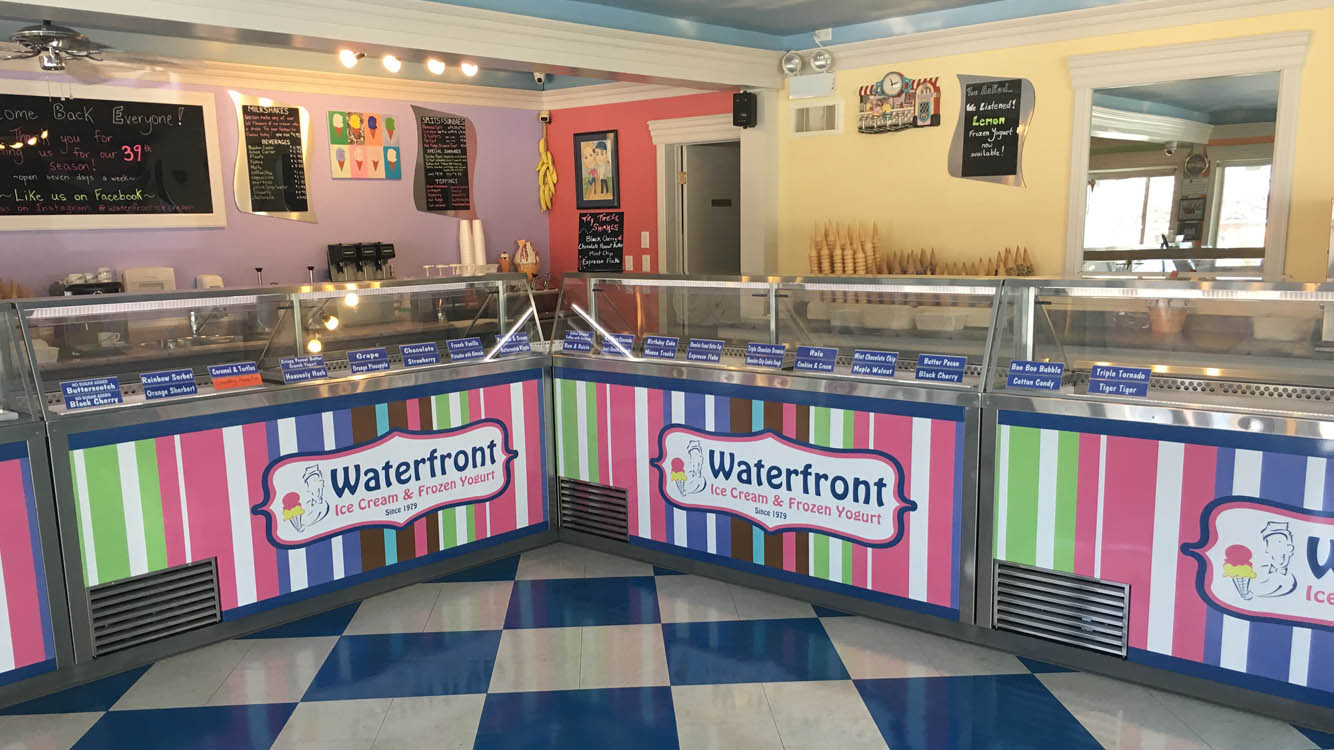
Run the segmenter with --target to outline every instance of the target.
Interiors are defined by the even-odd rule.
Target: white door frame
[[[1280,79],[1263,276],[1268,282],[1284,279],[1302,71],[1311,32],[1301,31],[1073,56],[1067,60],[1074,96],[1064,277],[1073,278],[1081,276],[1089,155],[1088,145],[1092,118],[1092,91],[1098,89],[1206,77],[1252,74],[1279,71]]]

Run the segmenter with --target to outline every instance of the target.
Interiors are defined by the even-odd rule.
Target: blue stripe
[[[0,444],[0,461],[25,458],[29,455],[26,441],[19,441],[17,442]]]
[[[31,464],[26,455],[19,459],[20,473],[23,483],[26,504],[28,509],[29,535],[32,542],[32,552],[37,591],[39,596],[39,610],[42,627],[42,634],[45,654],[50,657],[55,656],[47,575],[43,555],[43,548],[35,503],[35,491],[32,478]]]
[[[353,531],[340,535],[343,541],[344,577],[350,577],[362,573],[361,561],[360,531]],[[345,447],[354,444],[351,412],[347,410],[334,411],[334,425],[337,447]]]
[[[731,557],[731,547],[730,516],[719,513],[711,514],[715,525],[716,547],[716,553],[724,557]],[[714,402],[714,421],[715,431],[726,434],[730,429],[730,403],[728,399],[715,397]]]
[[[76,433],[68,437],[68,449],[74,450],[131,441],[283,418],[438,395],[444,395],[494,385],[542,379],[543,369],[532,369],[430,383],[422,385],[373,391],[323,399],[318,398],[286,404],[234,411],[225,411],[226,400],[217,401],[219,411],[207,415]],[[206,401],[210,406],[216,402]]]
[[[1078,417],[1059,416],[1029,412],[1007,411],[998,411],[998,423],[1007,425],[1061,430],[1230,448],[1285,453],[1304,456],[1334,457],[1334,441],[1288,436],[1261,434],[1230,430],[1186,427],[1153,423]]]
[[[1216,608],[1211,606],[1206,608],[1206,618],[1203,660],[1206,664],[1216,666],[1221,664],[1221,645],[1223,614]],[[1220,449],[1217,455],[1214,493],[1216,497],[1231,496],[1235,466],[1235,451],[1231,449]]]
[[[686,511],[687,541],[697,548],[703,550],[707,550],[707,533],[706,528],[710,514],[704,511]],[[707,423],[705,412],[705,395],[689,393],[684,396],[686,421],[687,424],[700,430],[704,430]]]
[[[306,547],[307,585],[316,585],[333,581],[332,539],[324,539]],[[303,452],[317,452],[325,450],[325,444],[322,414],[311,414],[295,418],[295,425],[299,450]]]
[[[709,394],[729,398],[739,398],[864,411],[868,412],[939,419],[963,422],[965,407],[880,398],[847,396],[790,389],[703,382],[681,379],[645,376],[558,367],[553,367],[553,376],[558,379],[609,383],[620,385]]]
[[[277,576],[280,595],[290,593],[291,589],[290,580],[290,567],[289,558],[291,551],[284,549],[275,549]],[[266,441],[269,460],[273,460],[282,455],[276,421],[269,421],[265,423]]]
[[[1249,673],[1277,680],[1287,680],[1290,667],[1293,626],[1259,622],[1252,622],[1249,629],[1247,665]],[[1298,508],[1303,506],[1307,457],[1276,453],[1264,453],[1261,459],[1260,497]]]

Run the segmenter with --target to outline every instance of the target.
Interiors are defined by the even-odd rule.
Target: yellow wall
[[[1300,30],[1313,31],[1303,76],[1286,273],[1294,280],[1323,280],[1330,237],[1331,201],[1334,197],[1334,98],[1327,93],[1334,78],[1334,8],[983,52],[917,60],[887,60],[877,67],[837,70],[837,95],[844,103],[844,134],[833,136],[788,136],[790,108],[782,107],[779,273],[806,273],[811,226],[826,219],[879,221],[885,249],[934,247],[943,258],[962,259],[1021,243],[1030,247],[1039,275],[1059,275],[1063,271],[1073,98],[1065,60],[1074,55]],[[949,177],[947,160],[960,106],[957,74],[1029,78],[1035,87],[1035,108],[1023,155],[1024,188]],[[857,89],[878,80],[891,69],[913,78],[940,76],[942,91],[942,126],[880,135],[856,134]]]

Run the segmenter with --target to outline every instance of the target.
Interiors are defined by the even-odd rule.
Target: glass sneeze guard
[[[32,371],[29,362],[27,349],[23,345],[23,340],[16,309],[10,302],[0,303],[0,426],[21,420],[30,420],[40,413],[30,381]]]

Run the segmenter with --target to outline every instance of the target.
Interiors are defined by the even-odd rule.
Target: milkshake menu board
[[[179,214],[214,214],[213,179],[209,161],[207,125],[203,106],[171,103],[104,99],[63,99],[54,97],[0,94],[0,202],[0,216]]]
[[[467,129],[467,120],[462,117],[423,115],[418,117],[423,164],[422,169],[425,185],[425,206],[427,211],[443,211],[468,210],[472,208],[469,184],[469,169]]]
[[[303,150],[302,114],[300,107],[241,105],[241,119],[244,130],[244,145],[249,191],[249,207],[242,207],[253,213],[307,212],[309,208]]]
[[[624,212],[589,212],[579,214],[578,225],[578,270],[582,272],[620,272],[623,268],[624,238]]]
[[[1020,113],[1022,101],[1022,80],[1011,79],[968,83],[964,87],[962,177],[1016,175],[1018,170]]]

